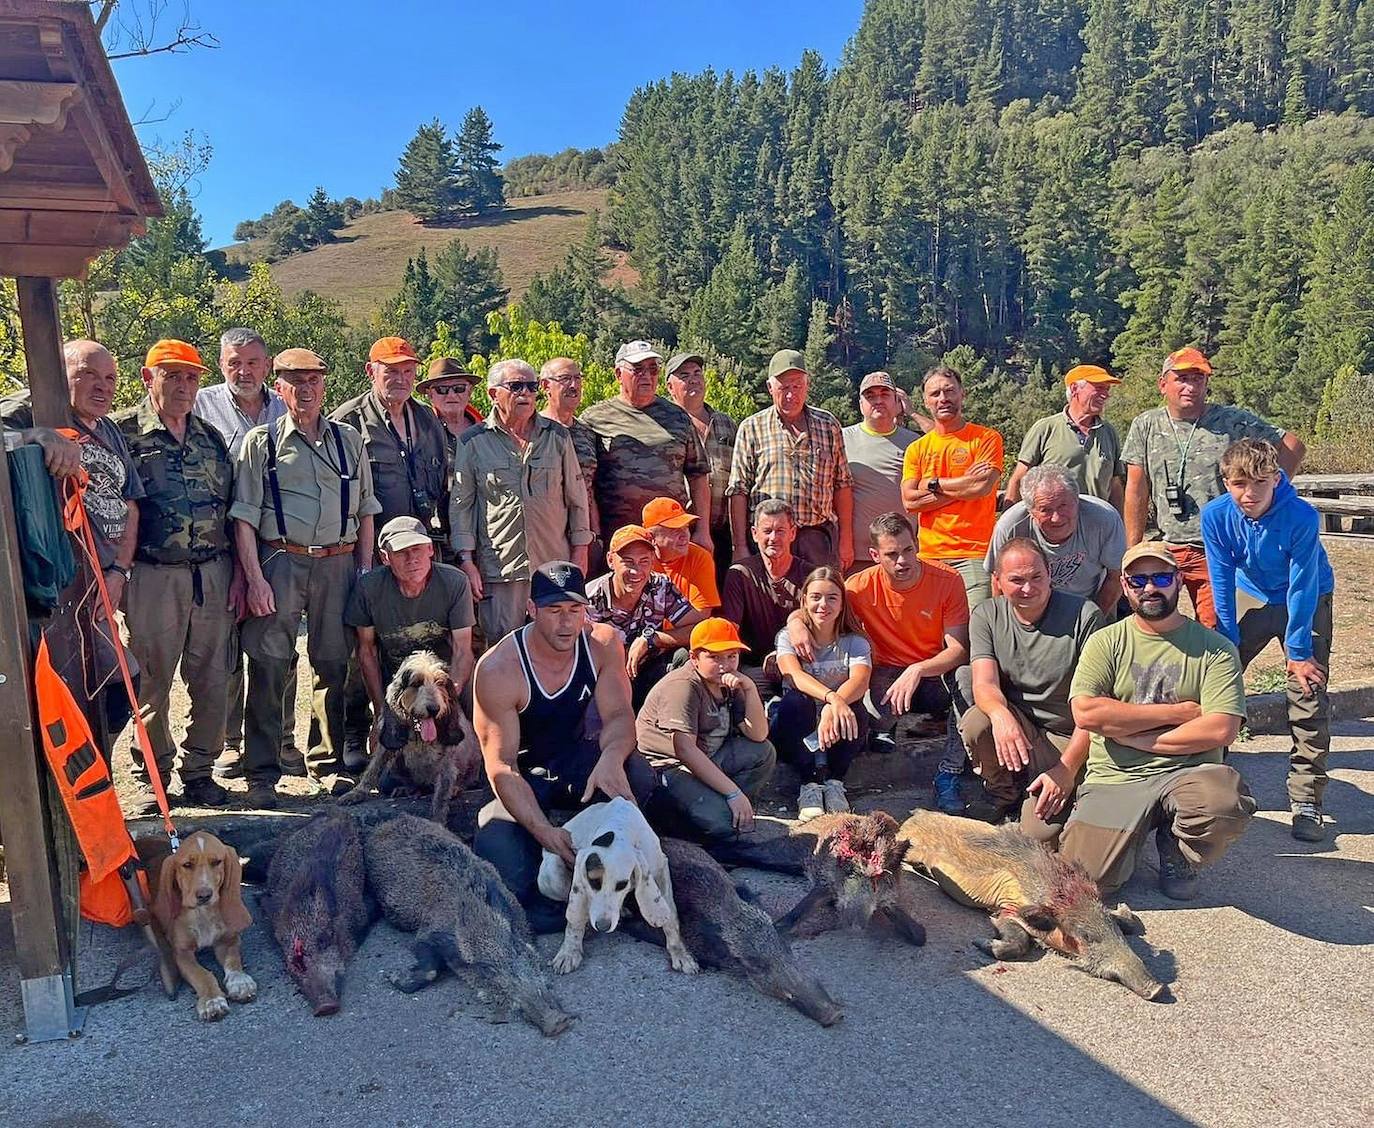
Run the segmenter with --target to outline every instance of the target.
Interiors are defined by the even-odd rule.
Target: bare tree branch
[[[111,61],[167,53],[180,53],[199,48],[214,49],[220,47],[217,37],[202,27],[191,15],[189,0],[182,0],[179,18],[168,20],[169,0],[141,0],[140,4],[129,0],[90,0],[97,29],[101,32],[108,57]]]

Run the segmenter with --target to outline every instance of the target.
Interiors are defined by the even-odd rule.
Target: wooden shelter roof
[[[0,0],[0,274],[51,277],[77,277],[101,250],[121,247],[144,230],[144,218],[164,214],[87,4],[78,0]]]

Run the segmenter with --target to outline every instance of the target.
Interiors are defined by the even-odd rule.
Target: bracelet
[[[728,803],[744,795],[741,789],[736,788],[735,790],[723,796],[724,801]]]

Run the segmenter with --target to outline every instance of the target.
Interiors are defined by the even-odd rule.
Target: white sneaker
[[[825,811],[832,814],[847,813],[851,810],[845,791],[843,783],[835,778],[823,782],[823,798]]]
[[[805,822],[825,814],[825,805],[822,785],[813,782],[802,785],[799,793],[798,806],[798,821]]]

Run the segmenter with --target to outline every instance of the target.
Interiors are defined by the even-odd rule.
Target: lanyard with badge
[[[1201,421],[1201,416],[1194,422],[1185,442],[1179,443],[1175,420],[1165,412],[1169,421],[1171,432],[1180,455],[1179,474],[1177,484],[1169,480],[1167,458],[1165,464],[1165,473],[1166,481],[1165,498],[1171,512],[1178,521],[1187,520],[1187,501],[1183,486],[1187,479],[1187,459],[1191,445]]]

